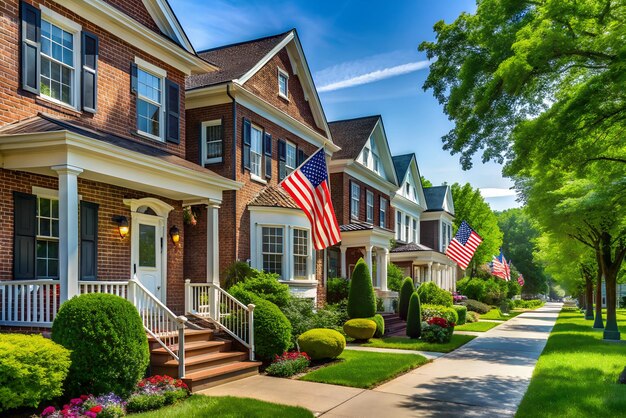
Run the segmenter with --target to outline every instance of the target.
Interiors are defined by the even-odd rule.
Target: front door
[[[162,217],[138,213],[133,213],[133,222],[131,234],[132,238],[132,255],[133,271],[141,283],[160,300],[164,300],[163,277],[163,270],[164,266],[163,259],[165,253],[163,247],[163,228],[164,222]]]

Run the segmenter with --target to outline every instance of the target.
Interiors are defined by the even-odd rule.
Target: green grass
[[[468,331],[481,332],[485,332],[501,324],[493,322],[477,322],[473,323],[467,323],[463,325],[455,327],[455,331]]]
[[[480,314],[480,319],[501,320],[505,321],[513,318],[521,314],[525,311],[512,311],[507,315],[502,314],[499,308],[495,308],[484,314]]]
[[[425,357],[415,354],[395,354],[349,350],[345,350],[339,357],[341,361],[313,371],[303,376],[301,380],[347,386],[367,389],[389,380],[401,374],[429,362]]]
[[[277,417],[312,418],[313,414],[305,408],[281,405],[248,398],[240,398],[227,396],[223,397],[211,397],[200,395],[194,395],[189,398],[177,404],[153,411],[129,415],[134,418],[202,418],[212,416],[226,417],[231,418],[264,417],[268,417],[272,416]]]
[[[369,347],[385,348],[411,350],[448,353],[465,344],[475,338],[475,336],[467,335],[453,334],[451,341],[448,343],[429,343],[421,340],[411,339],[404,337],[388,337],[380,339],[371,339],[369,343],[362,344],[362,346]]]
[[[602,340],[602,330],[592,330],[592,320],[585,320],[580,312],[562,311],[539,359],[527,392],[521,403],[516,417],[612,417],[623,416],[626,409],[626,385],[616,384],[618,377],[626,365],[626,343],[606,342]],[[623,339],[626,335],[626,311],[622,310],[617,317]]]

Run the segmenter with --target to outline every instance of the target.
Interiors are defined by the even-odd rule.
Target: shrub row
[[[540,307],[544,305],[545,302],[539,299],[534,299],[530,300],[513,300],[512,303],[513,308],[520,309],[535,309]]]
[[[480,314],[485,314],[491,310],[491,307],[488,305],[473,299],[468,299],[462,302],[462,304],[468,308],[466,310],[476,312]]]
[[[430,305],[424,304],[421,308],[422,321],[426,322],[434,317],[438,317],[446,319],[449,322],[457,324],[459,319],[457,312],[453,307],[444,306],[440,305]]]

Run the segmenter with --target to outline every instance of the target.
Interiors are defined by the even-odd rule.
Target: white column
[[[346,263],[346,255],[347,247],[343,246],[338,247],[340,248],[340,253],[341,273],[341,277],[343,278],[347,278],[347,275],[348,267]]]
[[[207,283],[212,283],[219,286],[219,206],[215,204],[206,205],[207,213]]]
[[[59,267],[60,291],[61,303],[78,294],[79,267],[78,234],[79,219],[78,208],[79,204],[78,195],[77,177],[83,171],[81,168],[69,165],[52,166],[51,168],[58,173],[59,187]]]
[[[379,265],[377,269],[380,273],[380,279],[379,283],[381,291],[388,291],[387,284],[387,268],[389,261],[389,249],[383,248],[384,249],[379,249],[380,257]]]
[[[365,256],[365,260],[364,260],[371,274],[372,270],[372,254],[373,246],[369,245],[365,247],[366,251]]]
[[[432,262],[429,262],[428,265],[428,276],[425,281],[434,281],[434,279],[432,275]]]

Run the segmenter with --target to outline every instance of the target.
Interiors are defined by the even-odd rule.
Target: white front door
[[[163,301],[165,294],[163,274],[164,270],[164,259],[165,253],[164,244],[164,221],[162,217],[138,213],[133,213],[132,218],[132,228],[131,232],[132,242],[132,255],[131,253],[133,271],[136,275],[139,281],[152,293],[159,299]]]

